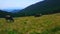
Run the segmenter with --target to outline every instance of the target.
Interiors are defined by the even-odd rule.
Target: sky
[[[9,9],[14,8],[18,9],[21,8],[19,9],[24,8],[30,5],[34,4],[38,2],[42,1],[44,0],[0,0],[0,9]]]

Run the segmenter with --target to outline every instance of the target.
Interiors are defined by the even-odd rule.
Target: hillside
[[[2,10],[0,10],[0,18],[2,18],[6,15],[8,14],[14,17],[15,13],[9,12]]]
[[[0,18],[3,17],[5,17],[3,16],[10,13],[2,10],[0,10]]]
[[[30,17],[22,17],[14,18],[15,22],[14,23],[10,22],[12,23],[7,23],[4,18],[0,18],[0,34],[60,34],[60,13],[55,13],[57,14],[45,15],[44,15],[40,17],[28,16]]]
[[[29,6],[22,10],[21,9],[21,13],[20,10],[17,14],[21,16],[22,15],[34,15],[38,13],[44,14],[48,14],[60,12],[60,0],[44,0],[46,1],[39,2],[35,4]]]

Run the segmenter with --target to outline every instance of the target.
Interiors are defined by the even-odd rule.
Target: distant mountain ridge
[[[17,12],[23,9],[2,9],[5,11],[15,13],[13,12]]]

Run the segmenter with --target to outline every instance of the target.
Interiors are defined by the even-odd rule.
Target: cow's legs
[[[10,20],[10,22],[14,22],[14,20]]]

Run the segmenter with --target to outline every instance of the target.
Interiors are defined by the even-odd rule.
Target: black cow
[[[10,15],[5,15],[5,20],[8,22],[14,22],[14,20],[12,16]]]
[[[35,17],[39,17],[43,15],[41,14],[36,14]]]

